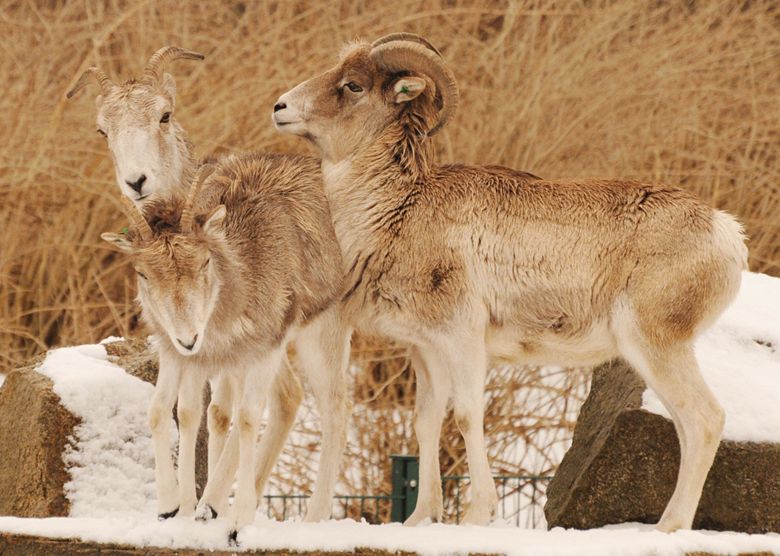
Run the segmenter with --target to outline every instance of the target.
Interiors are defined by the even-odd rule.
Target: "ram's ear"
[[[225,205],[219,205],[212,210],[206,217],[203,227],[204,232],[211,234],[215,233],[220,229],[226,215],[226,209]]]
[[[406,76],[398,79],[395,83],[393,87],[395,94],[395,102],[398,103],[407,102],[414,99],[424,91],[427,85],[425,79],[413,76]]]
[[[131,243],[124,234],[106,232],[101,234],[102,239],[110,244],[114,247],[122,251],[127,252],[133,252],[133,247]]]

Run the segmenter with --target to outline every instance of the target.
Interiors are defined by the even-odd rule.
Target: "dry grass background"
[[[635,0],[509,1],[414,0],[276,1],[177,2],[172,0],[30,1],[0,0],[0,331],[0,373],[49,346],[95,341],[110,334],[137,334],[133,306],[134,282],[124,262],[100,244],[99,233],[122,225],[112,167],[104,142],[94,131],[94,88],[66,103],[64,94],[88,65],[98,64],[118,81],[139,73],[147,57],[163,44],[176,44],[206,53],[205,63],[181,62],[170,68],[179,85],[177,116],[202,155],[215,150],[305,150],[303,141],[274,132],[269,118],[274,99],[294,84],[332,65],[342,42],[357,37],[372,38],[403,29],[424,35],[439,47],[453,68],[462,92],[461,111],[437,139],[440,160],[503,164],[548,177],[616,176],[664,182],[689,188],[713,204],[739,215],[751,237],[751,268],[780,275],[780,9],[774,1]],[[550,471],[555,466],[555,447],[568,436],[573,420],[556,399],[575,407],[586,378],[542,378],[538,370],[498,369],[490,377],[487,426],[497,472]],[[386,457],[390,451],[413,450],[410,414],[413,379],[400,352],[360,340],[354,349],[357,372],[355,428],[350,457],[359,463],[360,478],[344,476],[345,485],[372,485],[371,491],[387,490]],[[448,422],[443,449],[444,472],[462,472],[462,445]],[[527,469],[516,449],[520,437],[522,446],[539,446],[538,469]],[[290,453],[297,465],[307,465],[310,445],[302,441]],[[316,444],[315,427],[304,413],[298,436]],[[523,398],[541,390],[550,395],[521,404]],[[305,489],[312,474],[300,472],[300,487]]]

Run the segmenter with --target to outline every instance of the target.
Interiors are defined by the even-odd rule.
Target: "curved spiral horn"
[[[86,85],[91,77],[94,76],[101,88],[102,93],[106,94],[115,86],[111,80],[102,70],[95,66],[93,66],[86,69],[71,90],[67,92],[66,97],[69,99],[73,97],[76,93]]]
[[[371,50],[371,57],[375,59],[379,65],[393,72],[402,71],[414,71],[427,75],[433,80],[442,103],[438,123],[428,132],[429,136],[434,135],[451,119],[457,110],[459,98],[458,88],[453,74],[442,58],[429,45],[423,38],[422,41],[402,39],[383,42]]]
[[[417,42],[426,46],[440,56],[442,55],[439,50],[426,39],[416,34],[405,32],[400,32],[396,33],[392,33],[378,39],[371,44],[372,49],[389,42],[400,41],[406,41]]]
[[[203,60],[206,57],[202,54],[175,46],[165,46],[153,54],[147,63],[144,69],[144,81],[151,84],[158,82],[162,76],[162,71],[165,65],[170,62],[179,59]]]
[[[144,242],[147,242],[151,240],[153,236],[153,232],[148,222],[136,205],[126,196],[122,194],[121,199],[124,211],[130,220],[132,227],[137,231]]]

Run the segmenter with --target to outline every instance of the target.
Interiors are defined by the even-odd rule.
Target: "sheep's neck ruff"
[[[433,167],[435,155],[432,142],[425,133],[423,119],[410,111],[384,129],[376,138],[359,149],[349,157],[336,162],[323,160],[322,165],[325,187],[330,205],[337,237],[348,269],[361,254],[373,252],[375,244],[381,233],[397,233],[403,223],[404,213],[413,203]]]

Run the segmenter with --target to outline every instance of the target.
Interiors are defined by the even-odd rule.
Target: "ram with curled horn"
[[[487,455],[483,429],[484,380],[490,360],[536,365],[590,366],[618,356],[628,361],[665,403],[681,439],[682,462],[675,491],[657,526],[662,532],[691,527],[704,482],[717,449],[724,422],[724,412],[700,376],[692,344],[736,296],[747,256],[741,225],[731,216],[708,206],[681,188],[622,180],[546,180],[508,167],[436,164],[431,136],[452,122],[459,100],[453,72],[429,40],[398,32],[371,43],[352,44],[336,66],[283,94],[272,109],[277,130],[301,136],[316,145],[321,155],[325,187],[348,271],[342,309],[345,320],[360,331],[386,336],[408,347],[417,377],[415,429],[420,448],[420,476],[417,505],[406,524],[441,520],[443,511],[439,459],[440,429],[450,396],[467,452],[472,500],[464,521],[484,525],[495,515],[497,496]]]

